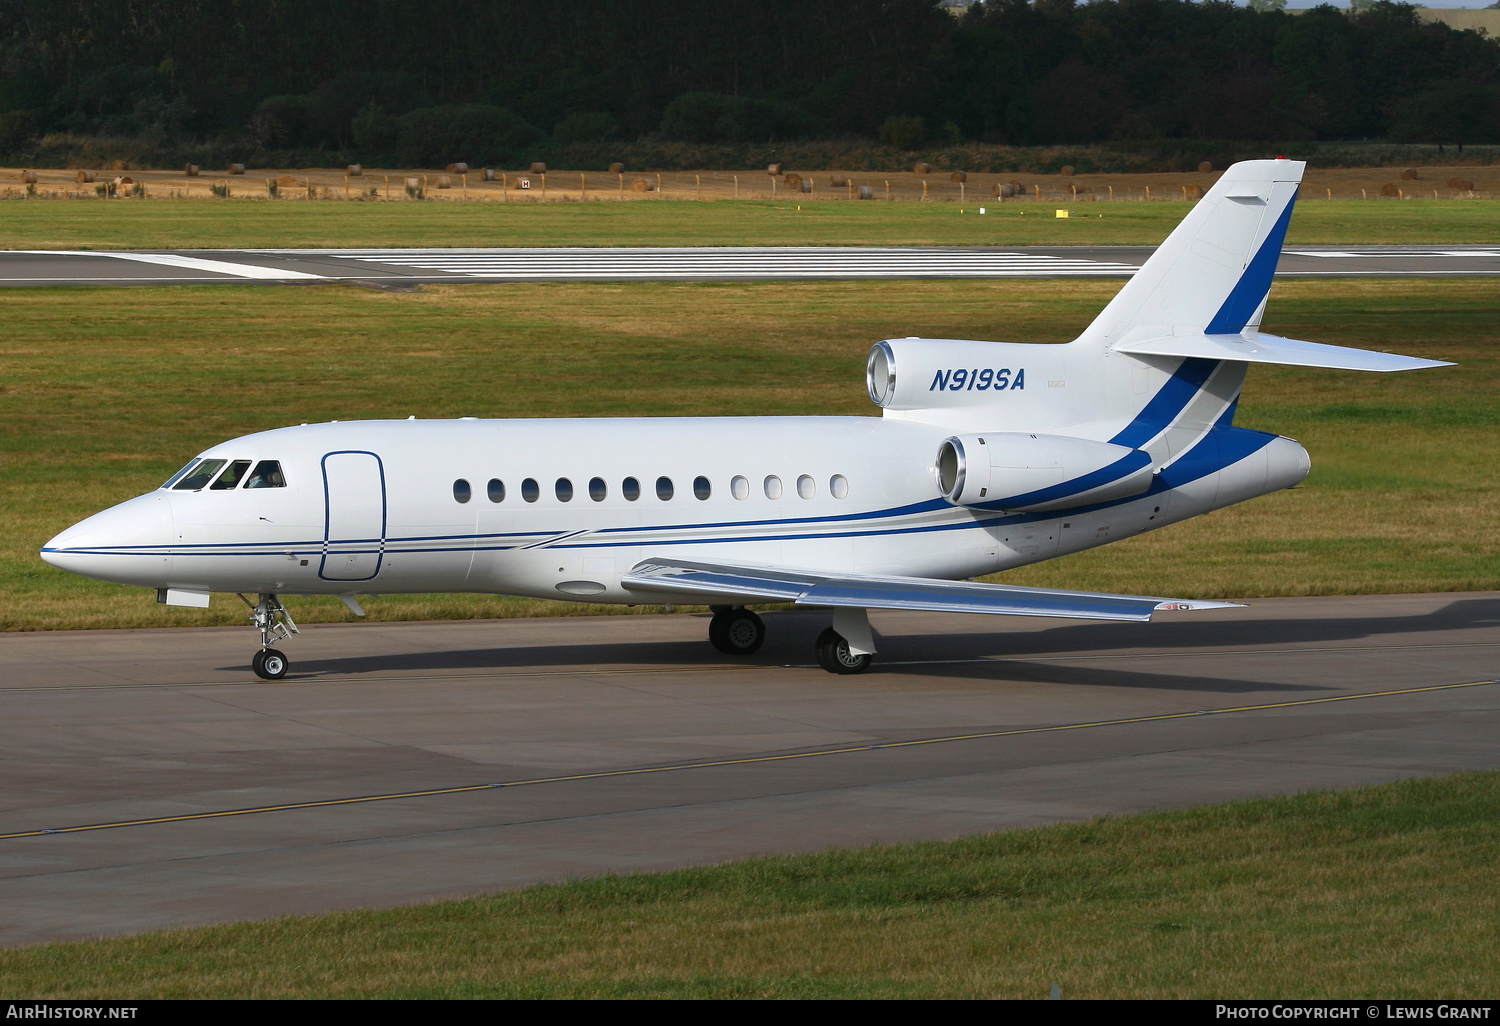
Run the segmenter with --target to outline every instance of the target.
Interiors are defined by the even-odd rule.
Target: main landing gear
[[[285,677],[289,669],[289,660],[282,652],[270,646],[273,641],[286,640],[300,632],[281,600],[275,594],[260,594],[257,603],[252,604],[243,594],[239,596],[252,611],[251,619],[261,634],[261,649],[252,658],[252,669],[258,677],[268,680],[279,680]]]
[[[870,668],[875,646],[864,609],[837,608],[834,612],[834,625],[823,632],[816,642],[817,661],[828,672],[843,675],[863,673]],[[729,655],[749,656],[760,648],[765,638],[765,624],[758,615],[742,607],[712,606],[713,616],[709,629],[709,640],[716,650]]]

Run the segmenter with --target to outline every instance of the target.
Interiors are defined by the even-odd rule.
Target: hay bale
[[[455,162],[449,164],[445,170],[450,174],[467,174],[469,167],[466,162]]]
[[[362,164],[356,163],[347,165],[346,170],[346,174],[351,177],[358,177],[362,176],[363,172]]]
[[[624,165],[620,162],[613,162],[609,164],[608,169],[609,173],[622,174],[624,170]]]
[[[483,181],[497,181],[497,173],[495,169],[491,168],[485,168],[483,171]]]
[[[858,186],[858,200],[874,200],[874,190],[871,185]]]
[[[850,184],[847,176],[841,175],[832,175],[830,178],[831,185],[835,187],[846,187]]]
[[[418,177],[406,177],[404,180],[404,187],[408,189],[420,189],[422,186],[422,180]],[[289,184],[295,181],[291,176],[283,176],[277,180],[279,184]]]
[[[545,174],[547,170],[546,163],[537,161],[530,164],[529,171],[532,173],[541,174]]]
[[[813,191],[813,182],[812,178],[802,179],[799,185],[799,192],[806,194],[811,194]]]
[[[1415,168],[1406,168],[1401,173],[1401,179],[1407,181],[1418,180],[1419,176]]]
[[[122,171],[129,170],[128,162],[121,160],[116,160],[111,162],[108,170],[117,171]]]
[[[185,175],[189,177],[197,177],[200,173],[200,169],[198,165],[192,164],[186,164],[184,170]]]
[[[629,190],[635,192],[648,192],[653,190],[653,185],[644,178],[636,178],[630,183]]]
[[[1009,183],[1018,196],[1024,192],[1023,186],[1017,181],[1013,180]]]
[[[116,178],[116,185],[121,186],[134,184],[134,179],[129,176],[124,176]]]
[[[1203,190],[1200,185],[1194,184],[1185,187],[1185,198],[1196,201],[1202,198],[1203,194]]]
[[[291,187],[299,184],[297,179],[293,176],[286,174],[278,176],[275,180],[276,184],[280,187]]]
[[[1213,166],[1211,162],[1205,160],[1198,164],[1197,169],[1200,173],[1209,173],[1213,171]]]
[[[784,183],[787,188],[799,188],[803,180],[799,174],[795,173],[787,173],[784,178]]]
[[[76,174],[76,181],[81,184],[95,182],[95,175],[94,171],[80,170]]]
[[[1395,197],[1400,194],[1400,190],[1397,184],[1393,183],[1385,183],[1380,190],[1380,195],[1388,197]]]
[[[994,193],[995,197],[1001,199],[1014,197],[1017,192],[1016,186],[1012,183],[997,183],[994,187]]]
[[[448,175],[442,175],[437,178],[436,188],[441,189],[452,189],[452,178]]]
[[[768,174],[772,176],[780,176],[783,172],[783,165],[780,163],[772,163],[768,165],[767,170]]]
[[[1059,169],[1059,174],[1063,176],[1073,176],[1075,173],[1075,168],[1071,165],[1065,165]]]
[[[925,162],[918,162],[913,165],[913,174],[924,175],[931,173],[931,166]]]
[[[36,184],[38,181],[37,173],[33,170],[24,170],[21,175],[21,179],[24,184]]]
[[[961,170],[956,170],[950,173],[950,180],[957,183],[962,183],[967,181],[967,173]]]
[[[231,175],[244,175],[247,167],[242,163],[231,163],[228,167],[228,173]]]
[[[1471,191],[1475,188],[1472,180],[1458,177],[1451,177],[1448,182],[1448,188],[1461,191]]]

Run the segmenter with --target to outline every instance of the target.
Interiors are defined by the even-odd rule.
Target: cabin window
[[[506,492],[504,483],[499,479],[490,479],[487,484],[487,495],[490,501],[496,503],[504,502]]]
[[[639,483],[637,479],[633,477],[626,477],[622,483],[622,494],[627,501],[636,501],[639,497],[641,492]]]
[[[668,501],[673,497],[674,491],[673,484],[670,478],[664,476],[658,478],[656,482],[656,493],[659,499],[663,501]]]
[[[707,500],[711,494],[711,484],[709,480],[706,476],[697,476],[694,480],[693,489],[695,497],[699,500]]]
[[[191,473],[185,476],[174,486],[174,490],[182,490],[197,491],[208,485],[214,478],[227,461],[210,459],[201,462],[193,469]]]
[[[738,500],[744,500],[748,498],[749,492],[749,484],[747,479],[742,476],[734,476],[731,481],[731,492],[734,498]]]
[[[806,474],[799,476],[797,483],[797,491],[799,496],[804,499],[810,499],[814,497],[815,493],[815,483],[812,477]]]
[[[286,487],[286,481],[279,461],[273,460],[263,460],[258,462],[249,476],[244,486],[248,489],[263,488],[277,488]]]
[[[161,487],[164,489],[169,489],[182,478],[198,463],[198,459],[195,457],[164,483]]]
[[[572,500],[574,492],[573,487],[570,479],[564,478],[558,478],[555,484],[555,494],[558,500],[562,502],[567,502]]]
[[[589,486],[589,495],[592,500],[598,502],[604,501],[607,496],[607,487],[605,482],[602,478],[597,477],[590,479]]]
[[[464,479],[457,479],[453,484],[453,495],[455,500],[460,503],[466,503],[470,501],[472,494],[471,487],[468,481]]]
[[[848,493],[848,482],[844,475],[836,474],[830,480],[830,492],[835,499],[844,499]]]
[[[522,496],[525,501],[529,503],[533,503],[537,501],[539,497],[539,486],[536,480],[531,478],[525,478],[522,483]]]
[[[782,483],[779,477],[775,475],[770,475],[765,478],[763,483],[764,493],[768,499],[779,499],[783,492]]]
[[[249,468],[251,460],[235,460],[218,476],[210,487],[210,490],[231,490],[238,486],[240,480]]]

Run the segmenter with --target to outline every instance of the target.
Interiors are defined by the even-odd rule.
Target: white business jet
[[[968,583],[968,579],[1095,547],[1299,483],[1310,470],[1309,454],[1294,440],[1232,425],[1237,399],[1250,362],[1381,372],[1441,366],[1440,362],[1286,339],[1258,331],[1304,164],[1279,158],[1234,164],[1077,340],[1064,345],[911,338],[878,341],[868,355],[867,384],[881,417],[812,417],[373,421],[306,425],[256,433],[211,447],[156,490],[96,514],[51,539],[40,553],[48,563],[88,577],[157,589],[158,602],[204,607],[212,591],[240,593],[262,635],[252,668],[262,679],[282,678],[290,663],[272,644],[298,633],[281,597],[332,593],[360,615],[359,593],[483,592],[613,603],[708,603],[714,610],[709,641],[727,655],[749,655],[761,645],[766,628],[749,604],[778,603],[832,608],[832,625],[816,643],[819,663],[835,674],[863,672],[876,648],[865,610],[904,609],[1145,621],[1158,609],[1209,609],[1230,603]]]

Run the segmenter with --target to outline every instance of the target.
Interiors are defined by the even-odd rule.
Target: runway
[[[705,642],[707,617],[690,615],[318,626],[285,647],[294,664],[286,682],[257,682],[248,669],[253,632],[235,628],[0,634],[0,836],[0,858],[0,944],[24,943],[341,908],[394,905],[598,873],[662,869],[762,854],[962,834],[1324,787],[1339,787],[1498,765],[1500,595],[1489,593],[1254,600],[1247,609],[1162,614],[1150,625],[911,613],[872,613],[883,655],[870,675],[837,678],[806,664],[826,612],[768,613],[769,641],[748,663],[721,658]]]
[[[1150,255],[1154,247],[778,247],[479,249],[363,249],[119,251],[0,251],[0,286],[205,284],[210,283],[311,284],[344,282],[396,289],[446,282],[641,281],[771,281],[1129,277]],[[1500,247],[1436,246],[1290,247],[1283,252],[1276,274],[1283,277],[1435,277],[1500,275]]]

